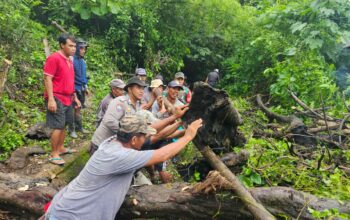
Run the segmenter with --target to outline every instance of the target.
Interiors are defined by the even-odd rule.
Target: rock
[[[52,131],[53,130],[47,127],[45,122],[40,122],[36,124],[28,129],[28,131],[26,135],[27,138],[40,140],[43,139],[49,139],[51,135]]]
[[[12,169],[16,170],[17,169],[23,169],[26,165],[28,161],[28,157],[34,154],[46,154],[46,151],[42,149],[42,148],[38,146],[33,146],[35,147],[22,147],[18,149],[13,152],[12,153],[10,158],[7,162],[9,168]]]

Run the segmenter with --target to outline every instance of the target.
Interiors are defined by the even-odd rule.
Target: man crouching
[[[120,128],[117,134],[117,138],[114,136],[103,142],[87,163],[84,168],[77,177],[59,192],[54,198],[45,219],[82,219],[86,220],[91,219],[96,219],[113,220],[123,202],[132,180],[134,172],[142,167],[156,164],[167,160],[174,156],[188,144],[195,136],[198,130],[202,125],[202,120],[198,119],[190,124],[187,129],[184,136],[177,141],[156,150],[139,151],[144,143],[147,135],[152,135],[156,133],[155,129],[147,125],[146,121],[142,116],[136,115],[126,115],[120,122]]]

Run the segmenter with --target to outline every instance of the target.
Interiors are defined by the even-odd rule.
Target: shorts
[[[76,95],[81,104],[81,108],[85,108],[86,107],[85,104],[86,97],[85,96],[85,91],[81,90],[82,91],[77,91],[76,89],[75,93],[76,91]]]
[[[48,108],[47,107],[46,116],[46,124],[49,128],[54,129],[60,130],[64,130],[65,126],[73,119],[73,107],[72,105],[68,106],[63,105],[56,97],[55,100],[57,105],[57,109],[56,112],[53,113],[48,110]],[[46,101],[46,108],[48,103]]]

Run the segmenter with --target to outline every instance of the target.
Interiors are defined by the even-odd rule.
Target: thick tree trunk
[[[231,196],[227,193],[222,192],[215,195],[213,194],[208,195],[204,194],[194,194],[183,190],[187,184],[173,184],[171,188],[167,185],[156,185],[150,186],[134,187],[129,190],[128,195],[121,209],[121,219],[140,218],[188,219],[246,219],[254,219],[241,200],[234,196]],[[306,193],[304,193],[285,187],[273,187],[269,188],[256,188],[249,190],[255,199],[260,201],[274,216],[287,216],[291,219],[314,219],[308,211],[308,207],[317,210],[321,210],[333,208],[339,209],[340,213],[350,213],[350,203],[343,204],[335,200],[321,199]]]

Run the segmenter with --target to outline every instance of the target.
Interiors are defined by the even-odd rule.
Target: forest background
[[[41,0],[1,0],[0,9],[0,60],[7,59],[12,61],[5,92],[0,101],[1,108],[0,117],[4,122],[0,128],[0,159],[5,160],[11,151],[19,147],[37,144],[49,149],[47,141],[35,141],[24,138],[27,130],[33,124],[45,120],[45,108],[43,98],[43,65],[46,60],[42,42],[44,38],[49,39],[52,52],[58,49],[56,40],[59,33],[50,23],[56,21],[71,33],[88,41],[89,47],[86,58],[90,80],[89,87],[93,94],[93,109],[108,91],[108,81],[124,72],[122,76],[125,80],[133,73],[136,67],[145,67],[149,78],[161,72],[168,82],[177,71],[183,71],[186,75],[189,84],[206,78],[207,73],[215,68],[220,69],[221,80],[220,87],[227,91],[244,118],[243,130],[248,140],[247,144],[232,150],[237,151],[244,148],[250,150],[251,156],[239,177],[246,186],[286,185],[321,196],[345,200],[350,200],[350,180],[345,172],[337,168],[331,170],[327,169],[327,159],[322,163],[321,168],[316,165],[323,152],[323,146],[319,146],[319,150],[313,158],[302,161],[309,166],[299,166],[300,158],[290,155],[288,151],[289,143],[285,140],[252,138],[253,128],[259,123],[268,123],[267,118],[256,108],[252,98],[258,93],[265,94],[276,113],[289,114],[298,108],[290,97],[291,90],[310,107],[315,108],[326,106],[328,115],[343,118],[347,111],[342,96],[345,95],[345,102],[348,103],[348,73],[350,69],[350,49],[345,48],[350,42],[350,5],[348,0],[210,0]],[[346,149],[331,149],[328,161],[338,156],[350,161],[350,151]],[[326,210],[322,212],[314,212],[315,217],[330,216],[341,216],[336,210]],[[92,131],[94,115],[87,119],[88,126]]]

